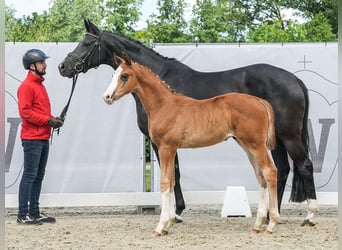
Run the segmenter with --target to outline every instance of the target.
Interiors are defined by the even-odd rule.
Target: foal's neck
[[[172,89],[155,74],[148,68],[142,66],[138,71],[142,72],[136,76],[138,81],[137,87],[135,93],[139,96],[140,100],[144,107],[146,113],[148,114],[152,111],[158,109],[165,104],[176,97],[177,93]]]

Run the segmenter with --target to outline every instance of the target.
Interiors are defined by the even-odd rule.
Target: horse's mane
[[[127,36],[123,34],[116,33],[104,30],[102,30],[102,32],[107,33],[112,36],[117,36],[125,40],[127,40],[138,46],[142,46],[149,51],[150,51],[155,54],[164,59],[172,61],[176,61],[179,62],[178,60],[174,58],[170,58],[162,55],[156,51],[151,48],[147,47],[146,45],[139,41]]]

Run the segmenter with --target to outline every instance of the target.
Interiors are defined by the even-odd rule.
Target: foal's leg
[[[180,216],[182,212],[185,208],[185,204],[181,188],[180,183],[180,173],[178,157],[177,153],[176,153],[174,166],[175,170],[175,181],[174,192],[176,204],[176,223],[184,222],[183,221],[183,220],[181,216]],[[160,165],[160,162],[159,155],[157,146],[151,141],[154,152],[155,151],[157,158],[158,161]]]
[[[279,214],[277,196],[277,169],[275,165],[273,163],[269,155],[265,151],[265,155],[267,162],[263,167],[261,170],[264,177],[267,183],[267,185],[269,192],[269,206],[270,210],[269,215],[269,223],[267,227],[266,233],[272,233],[273,229],[278,222],[279,220]]]
[[[305,151],[303,146],[297,146],[302,145],[300,138],[296,141],[285,141],[286,148],[287,148],[290,156],[293,160],[294,170],[293,186],[292,189],[291,200],[295,202],[300,202],[300,200],[294,200],[295,196],[294,192],[302,192],[303,199],[306,199],[308,203],[308,213],[302,225],[303,226],[315,226],[314,215],[318,213],[318,206],[316,197],[316,193],[314,184],[313,171],[313,166],[311,161],[308,157]]]
[[[170,189],[165,190],[167,191],[162,192],[161,213],[159,222],[152,235],[154,237],[165,235],[167,235],[170,227],[173,225],[175,216],[174,207],[174,195],[173,191],[170,191]]]
[[[257,211],[256,220],[253,228],[252,231],[256,233],[259,233],[261,229],[262,224],[264,223],[266,219],[267,211],[266,197],[265,195],[267,187],[267,184],[262,174],[255,158],[253,154],[247,150],[245,148],[247,155],[250,162],[253,167],[256,177],[260,186],[259,187],[259,198]]]
[[[176,149],[165,146],[160,146],[158,151],[160,156],[160,166],[161,170],[160,183],[160,189],[162,198],[161,207],[161,211],[160,220],[156,228],[153,233],[154,237],[163,235],[168,234],[168,230],[173,223],[175,219],[174,200],[173,189],[175,184],[174,165],[174,158],[176,153]]]
[[[253,232],[258,233],[260,232],[262,224],[264,224],[265,220],[266,220],[267,210],[266,193],[267,189],[261,185],[260,184],[259,191],[259,197],[257,213],[257,217],[253,228]]]
[[[261,224],[263,224],[266,218],[267,211],[265,197],[265,191],[267,187],[269,192],[269,197],[270,221],[267,227],[266,233],[272,233],[274,227],[277,223],[279,219],[278,205],[277,198],[277,169],[273,163],[266,149],[267,148],[259,148],[259,150],[255,151],[249,156],[251,162],[254,167],[257,178],[261,187],[260,190],[260,198],[258,208],[257,217],[253,231],[258,232],[260,231]]]

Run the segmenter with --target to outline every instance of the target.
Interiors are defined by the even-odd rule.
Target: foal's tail
[[[263,100],[263,103],[265,107],[267,113],[268,119],[268,127],[266,144],[268,149],[271,150],[272,150],[275,148],[276,144],[275,133],[274,118],[274,114],[273,109],[269,102],[265,100]]]

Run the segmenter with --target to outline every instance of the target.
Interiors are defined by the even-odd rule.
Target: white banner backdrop
[[[45,179],[43,185],[43,194],[100,193],[139,192],[143,191],[143,139],[136,122],[135,102],[131,96],[127,96],[111,107],[102,101],[102,95],[110,81],[113,71],[110,67],[103,65],[96,70],[92,69],[87,74],[80,74],[65,123],[59,136],[54,135]],[[337,192],[337,106],[338,96],[337,73],[337,43],[326,44],[287,44],[227,45],[157,45],[156,50],[164,56],[174,57],[197,70],[204,71],[216,71],[239,67],[255,63],[267,63],[284,68],[293,73],[303,80],[309,90],[310,100],[311,155],[315,165],[315,183],[318,192]],[[6,43],[6,87],[5,91],[6,111],[6,195],[10,196],[17,193],[21,172],[23,154],[19,137],[20,123],[16,100],[16,90],[26,74],[21,62],[24,52],[31,48],[39,48],[46,52],[51,58],[47,60],[48,66],[45,84],[50,96],[54,115],[59,115],[69,96],[72,80],[59,76],[57,66],[69,52],[73,50],[78,43],[18,43],[14,44]],[[182,191],[225,191],[227,186],[244,185],[247,191],[257,191],[258,187],[253,171],[243,151],[234,141],[230,140],[212,147],[197,149],[179,149]],[[154,190],[159,191],[159,169],[156,163],[154,178]],[[287,190],[290,190],[292,178],[290,174]],[[122,203],[128,196],[114,202]],[[131,200],[138,200],[135,195]]]
[[[156,44],[155,50],[167,57],[175,58],[196,70],[210,72],[231,69],[257,63],[266,63],[283,68],[293,73],[303,81],[309,90],[310,106],[309,116],[310,150],[314,165],[315,184],[317,192],[337,192],[338,188],[337,160],[338,154],[338,142],[337,105],[338,100],[337,43],[319,43],[311,44],[302,43],[300,44],[221,44],[217,45],[213,44],[205,45],[200,43],[197,48],[194,44],[188,45],[170,45]],[[240,185],[245,186],[247,191],[256,191],[258,187],[254,172],[244,152],[232,139],[228,141],[211,147],[196,149],[182,149],[178,151],[180,164],[182,191],[223,190],[228,186]],[[159,191],[159,167],[155,167],[154,182],[154,189]],[[286,190],[290,190],[292,182],[292,176],[290,173]]]
[[[42,193],[88,193],[139,192],[143,191],[143,137],[137,126],[135,104],[133,96],[127,96],[114,105],[110,106],[104,103],[102,96],[110,81],[114,70],[110,67],[104,65],[95,70],[91,70],[86,74],[80,74],[64,125],[61,129],[59,136],[54,134],[52,141],[45,179],[43,183]],[[6,171],[5,175],[6,183],[6,194],[13,194],[17,193],[22,170],[23,155],[20,137],[20,121],[17,106],[17,99],[16,94],[18,86],[27,74],[22,65],[22,57],[27,50],[33,48],[42,49],[50,58],[46,60],[48,65],[45,85],[50,97],[53,115],[58,116],[67,102],[71,90],[72,80],[59,75],[57,66],[69,52],[75,48],[76,43],[63,43],[59,44],[49,43],[6,43],[5,68],[6,134]]]

